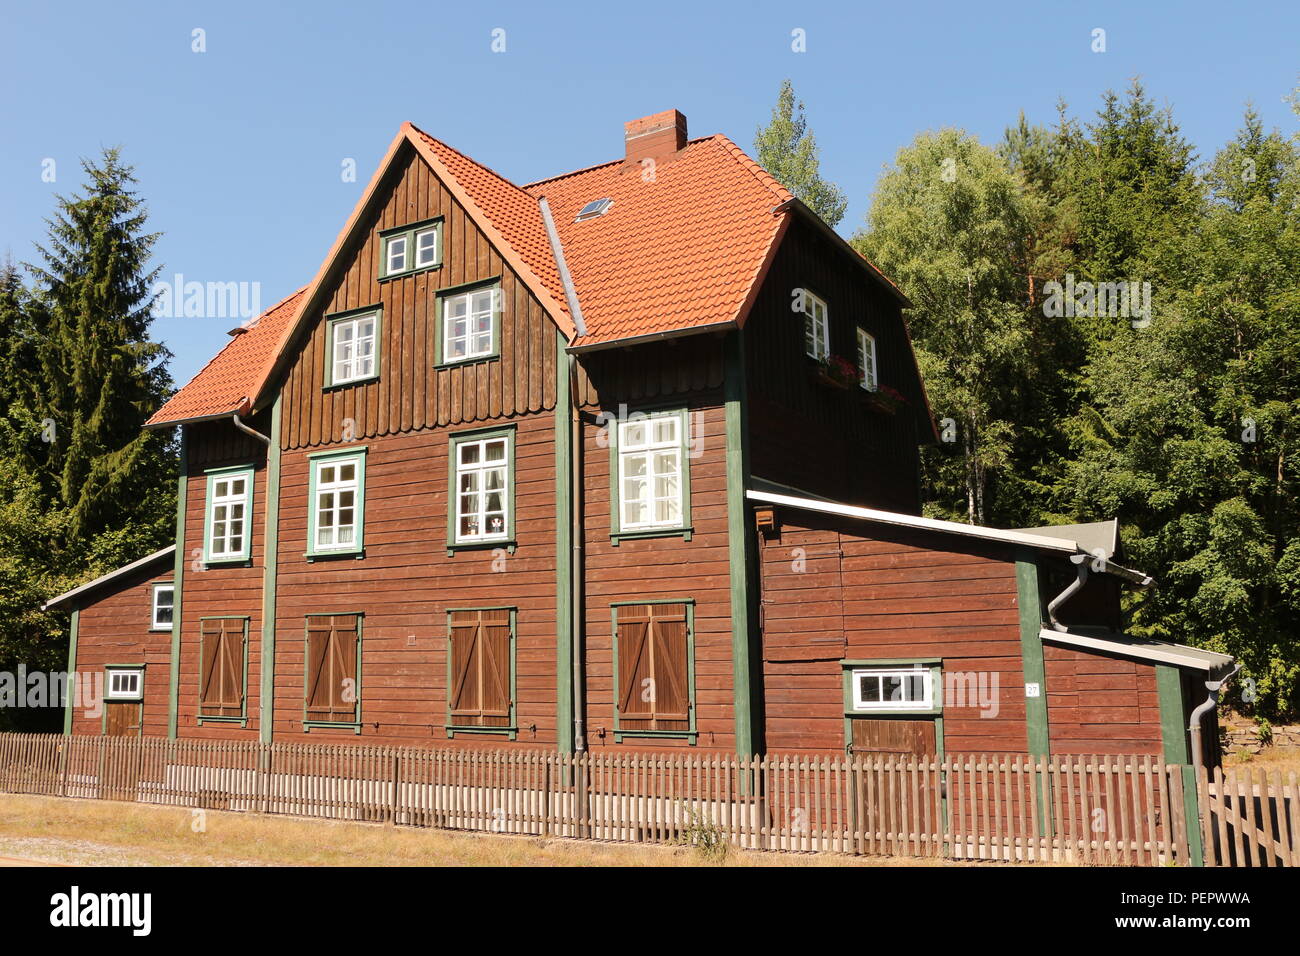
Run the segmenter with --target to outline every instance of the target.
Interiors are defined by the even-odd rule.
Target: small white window
[[[407,268],[408,244],[407,234],[391,237],[386,240],[386,257],[385,275],[391,275],[405,271]]]
[[[251,471],[232,474],[209,476],[209,530],[208,559],[227,559],[248,557],[248,509],[251,487]]]
[[[458,543],[503,539],[508,536],[509,526],[508,501],[509,463],[509,440],[503,436],[480,440],[463,440],[455,443],[456,479],[456,511],[455,538]]]
[[[878,387],[878,383],[875,338],[859,327],[857,333],[857,362],[859,369],[860,385],[864,390],[875,391]]]
[[[807,355],[819,361],[825,361],[830,354],[829,339],[828,311],[826,303],[818,297],[805,291],[804,296],[805,324],[805,345]]]
[[[354,318],[331,320],[332,360],[331,384],[340,384],[372,378],[375,374],[375,354],[377,319],[374,313]]]
[[[683,520],[682,441],[681,431],[682,419],[678,413],[639,418],[619,424],[618,438],[620,527],[622,531],[680,526]]]
[[[153,586],[151,629],[171,631],[173,621],[174,589],[173,585],[168,584]]]
[[[437,259],[438,228],[433,226],[416,232],[414,236],[415,250],[415,268],[421,268],[435,264]]]
[[[142,695],[142,684],[143,674],[141,669],[108,669],[106,672],[105,685],[106,699],[139,699]]]
[[[443,362],[451,362],[494,354],[494,325],[496,309],[500,294],[499,289],[489,288],[447,297],[443,303]]]
[[[914,710],[921,711],[933,709],[933,687],[932,672],[927,665],[908,668],[882,668],[854,669],[852,673],[853,706],[855,711],[895,711]]]
[[[360,536],[361,509],[360,502],[363,468],[362,459],[358,457],[330,458],[313,462],[315,495],[314,506],[314,550],[319,552],[357,549]]]

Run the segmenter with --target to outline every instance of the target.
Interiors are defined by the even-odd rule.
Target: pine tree
[[[759,164],[832,227],[842,221],[848,201],[838,186],[822,178],[819,171],[819,152],[814,135],[808,128],[803,103],[796,98],[791,81],[787,79],[782,84],[770,123],[756,131],[754,144]]]
[[[117,149],[107,149],[99,163],[82,161],[88,179],[82,195],[59,199],[56,214],[49,222],[48,247],[37,246],[42,263],[28,266],[38,286],[31,307],[30,324],[35,336],[34,372],[27,380],[23,402],[28,413],[27,460],[49,498],[69,511],[71,537],[84,540],[127,521],[172,469],[168,438],[140,429],[145,419],[160,406],[172,384],[164,364],[170,353],[149,338],[152,283],[160,271],[147,266],[157,234],[145,232],[147,213],[133,188],[135,181],[131,167],[123,164]],[[39,423],[39,442],[29,430]]]

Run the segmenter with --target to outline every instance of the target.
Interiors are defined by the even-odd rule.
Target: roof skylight
[[[612,204],[612,198],[601,198],[587,203],[579,212],[574,221],[578,222],[597,217],[604,214],[608,210]]]

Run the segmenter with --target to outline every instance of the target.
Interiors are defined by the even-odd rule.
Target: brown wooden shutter
[[[200,716],[243,716],[243,667],[245,619],[212,619],[201,621],[200,672]]]
[[[358,615],[314,615],[308,617],[305,657],[307,671],[306,692],[306,721],[350,722],[356,719],[358,703],[357,658]]]
[[[685,604],[622,606],[617,612],[618,668],[618,692],[620,727],[629,730],[688,730],[692,703],[690,698],[687,608]]]
[[[451,685],[449,691],[451,723],[458,726],[510,726],[512,700],[510,690],[511,660],[511,614],[509,609],[453,611],[450,615],[450,662]]]

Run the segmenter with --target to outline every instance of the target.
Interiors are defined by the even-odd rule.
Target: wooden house
[[[404,124],[312,282],[249,324],[147,423],[181,430],[183,451],[175,546],[50,601],[73,612],[69,668],[105,672],[108,709],[96,719],[68,707],[68,733],[557,748],[696,748],[747,754],[766,750],[1188,753],[1191,711],[1231,666],[1229,657],[1126,637],[1119,629],[1119,590],[1151,582],[1122,564],[1113,524],[1013,532],[920,518],[918,448],[937,436],[903,317],[905,295],[725,136],[688,139],[685,117],[673,110],[626,124],[624,155],[611,162],[520,187],[415,127]]]

